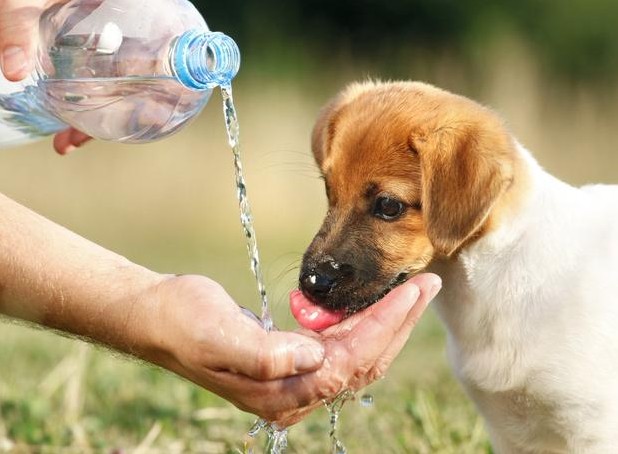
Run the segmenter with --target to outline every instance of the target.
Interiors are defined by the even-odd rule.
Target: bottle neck
[[[193,89],[202,90],[211,89],[217,86],[228,86],[239,70],[240,62],[240,53],[237,45],[231,38],[220,32],[207,32],[196,30],[192,30],[184,33],[177,38],[172,48],[170,59],[171,66],[178,81],[187,87]]]

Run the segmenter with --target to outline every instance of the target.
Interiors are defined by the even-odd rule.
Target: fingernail
[[[90,137],[84,137],[77,140],[72,144],[79,148],[80,147],[90,140]]]
[[[71,129],[73,130],[70,131],[69,142],[76,147],[80,147],[89,140],[90,140],[91,137],[87,135],[80,131]]]
[[[10,46],[5,48],[1,56],[1,64],[3,73],[8,77],[15,77],[21,75],[27,64],[26,54],[22,48],[17,46]]]
[[[302,371],[313,370],[322,363],[324,356],[324,347],[304,344],[296,347],[294,354],[294,366],[297,371]]]
[[[429,301],[430,301],[438,294],[442,287],[442,285],[441,281],[436,283],[430,288],[428,295],[429,297]]]
[[[416,304],[420,295],[420,288],[415,284],[410,284],[409,287],[409,292],[408,296],[411,301],[412,301],[412,305]]]

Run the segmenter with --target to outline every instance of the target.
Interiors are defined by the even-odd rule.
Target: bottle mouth
[[[172,61],[174,72],[179,82],[189,88],[201,90],[206,89],[211,89],[217,86],[228,86],[238,72],[240,65],[240,51],[233,39],[220,32],[206,32],[198,30],[191,30],[178,37],[173,49],[173,57]]]

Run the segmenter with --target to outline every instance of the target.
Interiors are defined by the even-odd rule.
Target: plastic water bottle
[[[51,7],[40,18],[40,34],[35,69],[26,80],[16,83],[9,82],[0,75],[0,148],[24,143],[65,129],[70,125],[97,139],[136,143],[157,140],[178,131],[201,111],[216,86],[228,86],[239,69],[240,57],[238,48],[232,39],[221,33],[211,32],[195,7],[186,0],[75,0]]]

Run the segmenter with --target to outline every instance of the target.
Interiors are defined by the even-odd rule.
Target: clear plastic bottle
[[[210,32],[204,20],[192,4],[185,0],[73,0],[67,3],[53,6],[40,17],[40,35],[35,70],[31,76],[18,83],[7,82],[0,74],[0,148],[27,142],[72,126],[98,139],[136,143],[157,140],[176,132],[198,114],[208,101],[214,87],[229,85],[239,68],[240,56],[238,48],[232,39],[221,33]]]

